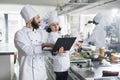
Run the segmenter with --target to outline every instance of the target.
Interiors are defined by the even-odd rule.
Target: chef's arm
[[[24,55],[29,55],[40,54],[42,50],[41,49],[41,45],[33,45],[26,41],[23,35],[25,34],[19,32],[15,34],[14,43],[15,41],[15,47],[22,52],[26,54]]]
[[[49,47],[53,48],[54,44],[52,43],[42,43],[42,45],[43,49],[45,47]]]
[[[80,56],[80,53],[78,52],[74,49],[75,50],[71,50],[69,51],[70,55],[79,56]]]
[[[83,42],[83,43],[88,44],[92,42],[93,42],[97,41],[94,39],[96,39],[96,35],[97,31],[98,30],[94,29],[92,34],[91,34],[89,38],[86,38]],[[97,37],[99,37],[98,35]]]
[[[70,55],[72,55],[73,54],[78,56],[79,54],[77,51],[78,48],[82,48],[82,44],[80,42],[76,41],[76,43],[75,41],[73,45],[69,51]]]

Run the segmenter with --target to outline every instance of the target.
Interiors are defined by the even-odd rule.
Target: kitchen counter
[[[70,69],[72,73],[73,73],[81,80],[94,80],[94,73],[92,71],[91,72],[89,68],[79,68],[79,67],[75,65],[71,65]]]
[[[13,45],[9,44],[4,44],[0,43],[0,80],[13,80],[14,72],[14,54],[16,51],[16,50]]]
[[[92,67],[80,68],[79,66],[72,64],[71,65],[71,69],[70,67],[71,72],[72,72],[81,80],[120,80],[120,74],[117,76],[102,77],[102,71],[116,71],[120,73],[120,65],[118,62],[117,64],[115,63],[108,66],[104,66],[97,63],[99,62],[94,62],[93,64],[95,65]]]

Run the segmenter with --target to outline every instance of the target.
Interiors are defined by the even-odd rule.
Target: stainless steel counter
[[[120,64],[119,63],[115,64],[112,64],[108,66],[104,66],[97,63],[99,62],[94,62],[94,66],[92,67],[81,68],[76,65],[71,64],[71,69],[70,67],[71,72],[73,72],[76,76],[77,74],[77,78],[78,76],[80,80],[120,80],[120,75],[119,73],[119,76],[115,76],[103,77],[102,75],[102,71],[105,71],[103,70],[108,71],[116,71],[120,73],[120,68]]]
[[[75,65],[71,65],[71,69],[70,67],[71,72],[73,72],[79,79],[80,80],[94,80],[94,74],[91,70],[90,72],[90,68],[80,68]]]
[[[14,70],[14,54],[16,51],[16,50],[13,45],[9,44],[0,44],[0,80],[13,80]]]

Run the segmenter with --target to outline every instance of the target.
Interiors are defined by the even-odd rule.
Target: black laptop
[[[55,52],[58,50],[59,50],[60,47],[64,47],[65,52],[66,50],[70,50],[70,49],[75,41],[76,39],[76,37],[71,37],[69,38],[58,38],[53,48],[54,49],[48,48],[47,48],[43,50]]]

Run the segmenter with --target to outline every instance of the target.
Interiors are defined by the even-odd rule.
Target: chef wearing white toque
[[[40,17],[38,14],[39,13],[35,11],[30,5],[27,5],[23,7],[20,13],[24,20],[25,20],[26,24],[27,25],[22,28],[22,29],[17,31],[14,38],[15,45],[18,51],[18,58],[20,66],[19,75],[19,80],[46,80],[47,78],[46,70],[45,65],[43,52],[41,48],[42,44],[45,40],[44,36],[43,31],[39,29]]]
[[[48,54],[46,53],[49,57],[53,59],[53,69],[56,75],[56,79],[54,80],[67,80],[68,75],[68,71],[70,67],[70,55],[75,52],[73,48],[73,51],[72,49],[69,51],[64,51],[64,48],[63,47],[59,48],[59,49],[56,53],[56,55],[53,55],[49,53]],[[48,24],[48,28],[45,30],[49,33],[47,41],[49,42],[47,43],[51,43],[56,44],[54,43],[58,40],[57,39],[61,37],[60,32],[61,29],[59,25],[59,20],[57,14],[57,12],[55,11],[50,12],[47,16],[46,19],[46,20]]]
[[[95,24],[95,28],[94,28],[92,33],[88,39],[85,40],[88,42],[94,42],[97,49],[98,47],[98,49],[104,47],[105,49],[106,45],[106,39],[105,26],[109,25],[110,21],[109,16],[103,13],[98,13],[93,19],[93,24]]]

